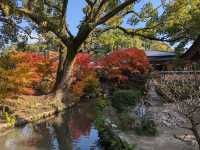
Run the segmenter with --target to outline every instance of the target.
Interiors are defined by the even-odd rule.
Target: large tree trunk
[[[58,68],[57,69],[55,82],[54,86],[52,90],[52,92],[55,92],[61,85],[61,83],[63,79],[64,73],[63,66],[64,62],[64,58],[62,57],[64,57],[60,46],[59,51],[59,57]]]
[[[92,30],[92,28],[88,25],[83,25],[85,26],[81,26],[76,38],[73,40],[72,40],[71,44],[67,46],[67,53],[64,59],[62,64],[62,55],[60,58],[59,66],[58,68],[56,81],[53,90],[55,92],[62,89],[69,89],[69,88],[71,84],[71,77],[73,65],[74,59],[76,55],[78,52],[78,50],[87,38]]]
[[[52,92],[56,91],[56,90],[58,87],[60,82],[61,82],[63,71],[63,59],[62,46],[60,46],[59,49],[59,59],[58,66],[56,74],[56,78],[54,86],[52,90]]]
[[[69,89],[69,88],[71,84],[71,78],[73,65],[74,59],[76,55],[76,50],[72,49],[73,50],[68,49],[68,52],[65,56],[63,60],[62,56],[63,57],[61,53],[59,57],[59,62],[58,66],[57,75],[55,83],[53,90],[53,92],[55,92],[59,90],[65,89]]]

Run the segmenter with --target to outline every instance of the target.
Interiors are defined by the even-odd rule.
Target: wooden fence
[[[160,72],[159,73],[158,78],[160,78],[162,80],[173,80],[171,81],[176,80],[187,80],[200,81],[200,71],[162,71]]]

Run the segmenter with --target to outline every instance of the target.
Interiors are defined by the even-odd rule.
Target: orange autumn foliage
[[[5,84],[8,88],[8,90],[7,90],[9,94],[15,94],[15,93],[19,94],[23,94],[32,95],[36,94],[36,90],[35,89],[38,84],[42,81],[45,76],[45,75],[50,74],[53,81],[54,79],[56,74],[57,64],[58,62],[52,59],[56,59],[57,55],[55,54],[47,59],[43,55],[34,53],[26,52],[17,52],[15,51],[10,53],[9,52],[8,56],[0,58],[0,74],[4,80]],[[12,67],[8,68],[5,66],[9,66],[11,63]]]
[[[134,75],[135,73],[140,74],[147,74],[149,70],[149,63],[145,53],[141,50],[133,48],[131,49],[125,49],[117,50],[99,59],[94,60],[90,54],[86,53],[78,53],[75,58],[73,67],[72,72],[73,76],[73,83],[72,90],[78,93],[76,95],[83,95],[88,83],[95,87],[99,81],[98,73],[104,74],[107,79],[121,82],[128,81],[130,76]],[[35,95],[37,91],[35,87],[37,87],[48,73],[50,80],[53,81],[55,80],[58,61],[58,52],[50,52],[49,58],[45,58],[43,55],[35,53],[27,52],[15,52],[15,51],[6,56],[9,58],[0,58],[0,83],[3,85],[0,85],[0,90],[11,93]]]

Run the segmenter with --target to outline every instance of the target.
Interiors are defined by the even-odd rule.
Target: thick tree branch
[[[68,0],[64,0],[63,2],[62,9],[62,13],[61,18],[64,18],[66,16],[68,4]]]
[[[74,37],[70,30],[69,29],[67,24],[65,24],[65,29],[72,40],[73,38],[74,40]]]
[[[105,4],[105,3],[109,1],[103,0],[102,0],[99,6],[93,16],[94,19],[98,16],[102,8]]]
[[[60,33],[63,31],[58,31],[58,29],[60,28],[56,27],[56,25],[51,22],[47,20],[46,19],[34,14],[21,10],[19,10],[20,12],[29,18],[38,25],[40,26],[38,27],[45,29],[43,30],[48,30],[54,33],[65,45],[69,45],[70,41],[69,43],[68,36],[63,33]]]
[[[130,5],[137,1],[138,0],[128,0],[124,2],[118,6],[108,13],[101,18],[97,21],[96,26],[97,26],[104,23],[117,14],[125,8]]]
[[[90,7],[89,12],[87,12],[85,17],[85,21],[91,20],[92,18],[92,16],[96,2],[98,1],[96,0],[93,2],[89,0],[85,0],[85,1],[88,5]]]
[[[85,0],[86,3],[92,8],[94,4],[94,3],[89,0]]]
[[[124,17],[127,15],[132,14],[133,14],[139,18],[142,18],[141,15],[133,10],[129,10],[131,11],[128,11],[121,15]]]
[[[66,21],[67,13],[66,15],[68,6],[68,0],[64,0],[63,3],[62,10],[61,21],[61,25],[65,27],[62,27],[65,29],[71,39],[73,39],[74,38],[70,30],[69,29],[67,23],[66,25]]]
[[[152,36],[139,33],[138,30],[130,31],[129,31],[126,29],[120,26],[115,27],[118,29],[119,29],[128,35],[133,36],[137,36],[147,39],[156,41],[167,42],[175,42],[186,37],[179,36],[181,37],[177,37],[173,39],[169,39],[165,37],[160,37],[162,38]],[[141,31],[140,28],[139,30]],[[147,29],[149,29],[148,27]]]
[[[15,15],[20,16],[22,16],[26,17],[31,20],[36,24],[37,24],[39,28],[44,30],[53,32],[64,45],[67,46],[71,45],[71,42],[69,37],[67,33],[63,32],[63,30],[58,30],[60,29],[59,25],[60,24],[52,21],[54,20],[50,19],[47,19],[49,18],[44,16],[46,15],[42,14],[36,13],[29,10],[25,8],[20,8],[22,9],[16,8],[12,4],[0,3],[0,7],[2,8],[9,8],[11,10],[15,9]],[[65,29],[65,26],[63,26],[63,29]],[[4,11],[3,9],[1,10]]]
[[[80,25],[79,31],[73,42],[74,44],[72,45],[74,45],[73,49],[78,49],[85,40],[89,35],[92,31],[93,29],[94,31],[95,27],[104,23],[113,17],[125,8],[130,5],[137,1],[138,0],[128,0],[124,2],[123,3],[116,7],[112,10],[97,21],[97,23],[91,22],[90,21],[86,16],[86,20]],[[104,0],[102,0],[102,2],[99,7],[103,7],[103,5],[107,2]]]

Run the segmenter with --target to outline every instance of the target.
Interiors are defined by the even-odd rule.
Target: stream
[[[59,114],[51,119],[35,124],[28,124],[22,127],[13,129],[13,130],[4,136],[0,136],[0,150],[102,150],[102,149],[99,143],[99,139],[98,130],[94,127],[95,111],[95,104],[92,102],[82,102],[76,106],[64,112]]]

